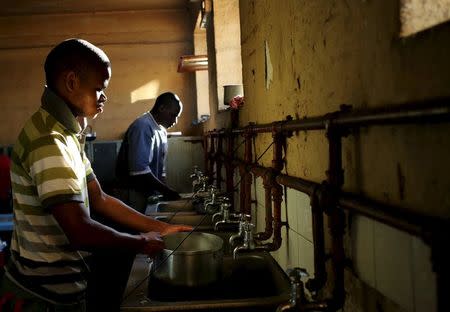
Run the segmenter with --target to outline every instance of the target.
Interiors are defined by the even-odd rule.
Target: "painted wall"
[[[450,95],[450,27],[448,23],[408,38],[400,39],[400,14],[399,1],[362,1],[358,0],[336,1],[307,1],[285,0],[282,5],[276,0],[241,0],[240,5],[242,57],[245,104],[240,113],[240,126],[249,122],[264,123],[285,119],[287,115],[300,118],[320,115],[338,110],[341,104],[351,104],[355,109],[387,106],[392,104]],[[449,142],[450,125],[395,126],[362,128],[343,140],[343,156],[345,175],[344,190],[363,193],[370,198],[431,215],[450,216]],[[431,268],[429,248],[419,239],[360,216],[349,216],[346,238],[346,252],[355,269],[346,271],[346,290],[348,295],[344,311],[436,311],[435,278]],[[285,233],[283,246],[275,255],[283,267],[302,266],[312,270],[312,242],[310,231],[309,200],[289,189],[285,217],[289,219],[290,229]],[[328,149],[323,131],[297,133],[289,139],[285,171],[290,175],[320,182],[326,179]],[[227,119],[223,113],[217,113],[216,104],[212,101],[209,129],[227,127]],[[271,141],[271,135],[258,135],[256,142],[256,157],[260,157]],[[257,212],[258,227],[262,227],[262,188],[259,181],[254,196],[258,199]],[[272,153],[268,152],[259,162],[269,167]],[[214,45],[213,40],[208,36],[208,43]]]
[[[102,48],[108,55],[112,63],[112,78],[107,92],[108,100],[104,113],[91,123],[99,140],[119,139],[133,120],[152,106],[157,95],[166,91],[173,91],[179,95],[184,104],[183,114],[173,131],[181,131],[186,135],[200,134],[201,129],[190,124],[196,116],[195,101],[195,79],[192,73],[177,73],[178,56],[193,53],[192,24],[188,10],[180,9],[164,10],[114,11],[107,12],[85,13],[5,15],[0,16],[0,82],[0,101],[3,112],[0,116],[0,144],[10,144],[14,142],[24,122],[40,106],[40,97],[45,83],[43,65],[46,55],[54,45],[67,38],[78,37],[88,40]]]

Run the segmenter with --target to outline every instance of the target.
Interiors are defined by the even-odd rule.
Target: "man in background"
[[[167,185],[165,180],[166,176],[165,164],[167,153],[167,129],[175,125],[182,112],[182,103],[177,95],[171,92],[167,92],[158,96],[152,109],[135,120],[129,127],[125,134],[118,156],[116,170],[116,175],[126,186],[128,190],[128,204],[143,214],[147,205],[147,201],[149,196],[161,194],[167,200],[175,200],[180,198],[178,193]]]

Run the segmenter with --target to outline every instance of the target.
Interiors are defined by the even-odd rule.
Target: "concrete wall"
[[[240,4],[242,56],[245,104],[240,113],[240,126],[246,125],[250,122],[263,123],[285,119],[288,114],[296,118],[316,116],[338,110],[341,104],[351,104],[355,109],[386,106],[392,104],[450,95],[450,27],[448,23],[406,39],[400,39],[400,14],[399,1],[328,1],[324,0],[314,1],[285,0],[282,5],[276,0],[241,0]],[[450,217],[450,179],[447,174],[450,170],[450,146],[448,138],[450,124],[373,127],[364,128],[351,134],[343,143],[343,157],[345,173],[344,190],[362,193],[371,198],[426,214]],[[358,216],[349,216],[346,238],[346,252],[355,269],[346,271],[346,283],[347,299],[344,311],[436,311],[435,277],[431,268],[429,248],[420,240],[378,223]],[[310,230],[309,202],[305,196],[289,189],[285,216],[291,225],[282,247],[275,255],[283,267],[300,266],[312,269],[312,241]],[[285,173],[319,182],[326,179],[328,148],[323,131],[297,133],[289,139]],[[208,129],[219,128],[227,125],[227,116],[217,112],[216,103],[211,101],[212,117]],[[256,157],[260,157],[272,140],[270,135],[258,135],[256,142]],[[262,226],[262,188],[259,181],[256,189],[258,224]],[[259,161],[269,167],[272,153],[268,152]],[[208,36],[209,44],[215,43]]]
[[[183,9],[165,10],[114,11],[91,13],[58,13],[4,15],[0,16],[0,82],[0,101],[3,112],[0,116],[0,144],[10,144],[14,142],[24,122],[40,106],[40,97],[45,83],[43,69],[45,58],[50,49],[61,40],[72,37],[79,37],[90,41],[105,50],[112,63],[112,78],[106,93],[109,99],[104,113],[91,123],[99,140],[119,139],[132,121],[152,106],[157,95],[165,91],[175,91],[185,104],[182,116],[174,131],[181,131],[186,135],[198,134],[200,130],[190,124],[195,117],[195,79],[193,73],[177,73],[177,65],[179,56],[193,53],[192,24],[188,11]]]

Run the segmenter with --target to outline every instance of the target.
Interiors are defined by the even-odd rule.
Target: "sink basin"
[[[196,228],[196,230],[209,232],[210,231],[214,231],[214,224],[216,224],[212,222],[212,215],[199,214],[194,211],[188,211],[184,212],[160,212],[148,213],[148,215],[158,220],[172,224],[179,224],[188,225]],[[234,223],[232,224],[220,224],[219,229],[220,231],[231,232],[238,232],[238,224]]]
[[[194,212],[180,212],[176,213],[170,212],[166,212],[164,213],[160,212],[149,215],[158,220],[172,224],[182,224],[191,226],[196,227],[196,226],[203,227],[209,227],[209,228],[213,227],[212,218],[210,215],[204,215],[198,214]]]
[[[157,205],[156,211],[159,212],[175,212],[188,211],[192,211],[194,210],[194,206],[191,199],[181,199],[179,200],[169,201],[159,202]]]
[[[209,311],[274,311],[277,306],[288,301],[290,296],[290,280],[268,252],[252,252],[239,255],[235,261],[231,256],[224,256],[222,275],[219,281],[207,286],[195,287],[169,285],[155,279],[150,276],[146,282],[142,282],[150,271],[150,265],[144,261],[139,262],[139,257],[137,257],[131,274],[125,299],[120,311],[175,311],[190,311],[194,310]],[[129,288],[134,285],[139,285],[139,287]]]
[[[276,269],[270,261],[262,255],[255,254],[253,255],[242,255],[235,260],[230,256],[224,258],[223,271],[223,276],[219,281],[209,285],[201,287],[173,286],[159,281],[153,278],[149,279],[148,297],[154,300],[163,301],[215,300],[236,299],[276,296],[282,294],[283,288],[283,280],[273,271]]]

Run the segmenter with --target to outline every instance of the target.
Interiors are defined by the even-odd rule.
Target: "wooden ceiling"
[[[201,0],[23,0],[19,1],[13,0],[2,1],[0,8],[0,15],[23,15],[46,14],[77,13],[119,11],[142,10],[186,9],[192,9],[192,5],[196,6],[200,4]]]

